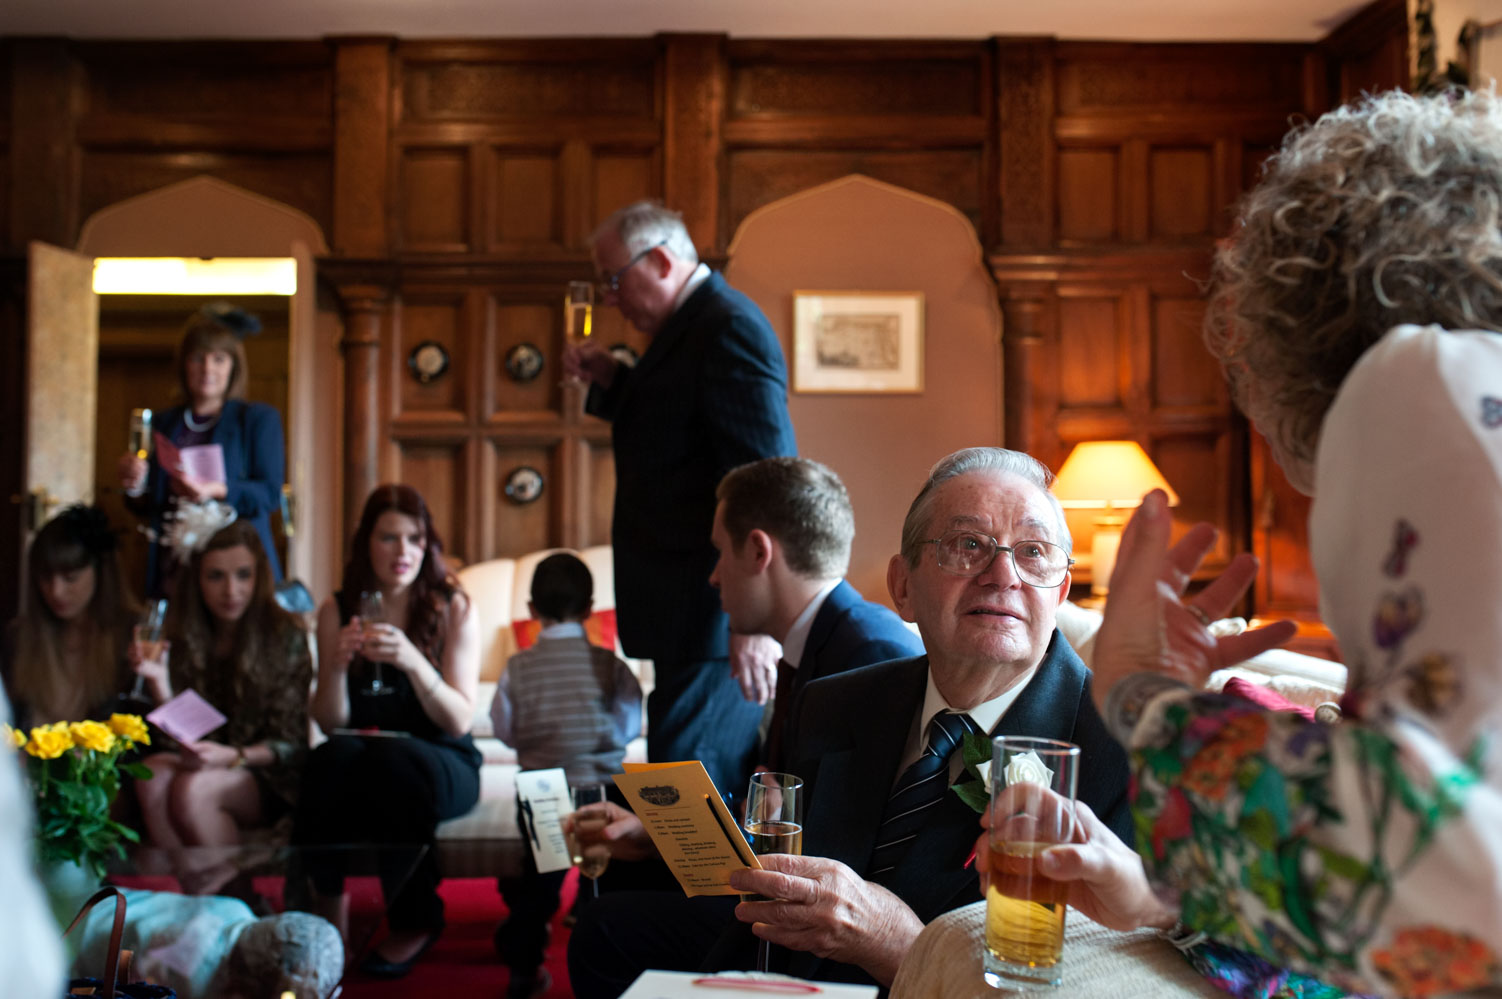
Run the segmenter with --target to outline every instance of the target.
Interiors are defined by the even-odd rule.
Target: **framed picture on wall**
[[[924,300],[922,292],[794,291],[792,378],[794,391],[804,393],[915,393],[923,391],[924,331]]]

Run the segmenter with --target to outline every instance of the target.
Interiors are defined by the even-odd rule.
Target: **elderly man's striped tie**
[[[965,714],[945,711],[934,716],[927,729],[927,741],[922,754],[900,777],[886,807],[866,876],[868,880],[884,885],[901,861],[926,821],[930,812],[942,799],[948,785],[948,760],[966,732],[979,732],[978,726]]]

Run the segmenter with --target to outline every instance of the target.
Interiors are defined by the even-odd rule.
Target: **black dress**
[[[383,679],[395,692],[374,697],[363,692],[371,665],[357,654],[348,673],[350,728],[405,733],[407,737],[334,735],[312,752],[304,769],[293,829],[293,845],[376,844],[422,844],[430,848],[400,892],[394,891],[410,863],[410,857],[382,856],[381,874],[391,930],[435,930],[443,926],[443,904],[437,892],[440,876],[433,847],[438,823],[468,813],[478,800],[481,755],[468,734],[456,737],[444,733],[425,712],[405,673],[387,665]],[[328,861],[309,864],[315,887],[324,894],[337,894],[342,888],[343,866]],[[347,600],[338,592],[341,626],[353,616]]]

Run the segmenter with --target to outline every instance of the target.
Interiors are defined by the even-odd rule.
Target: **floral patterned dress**
[[[1154,882],[1177,886],[1184,922],[1219,941],[1356,991],[1408,996],[1442,995],[1502,985],[1502,650],[1502,335],[1404,326],[1393,329],[1357,362],[1322,425],[1310,535],[1324,618],[1339,640],[1350,676],[1343,723],[1331,727],[1259,709],[1237,698],[1178,690],[1159,695],[1145,710],[1132,735],[1136,842]]]

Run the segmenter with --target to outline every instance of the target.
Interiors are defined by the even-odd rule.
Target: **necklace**
[[[183,417],[185,423],[190,430],[201,433],[211,428],[217,423],[220,413],[215,413],[201,424],[195,422],[193,413],[190,407],[184,409]]]

